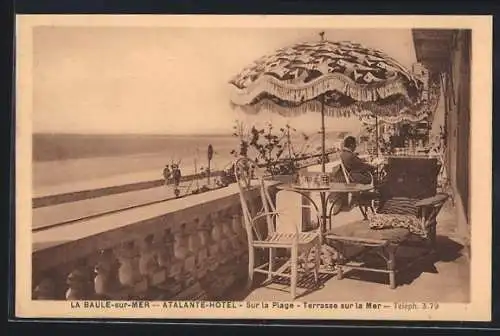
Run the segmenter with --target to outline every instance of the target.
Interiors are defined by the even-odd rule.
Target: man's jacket
[[[341,153],[340,157],[345,167],[349,173],[364,173],[372,171],[372,166],[368,164],[361,159],[354,153],[350,149],[344,148]]]

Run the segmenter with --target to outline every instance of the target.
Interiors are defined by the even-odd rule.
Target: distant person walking
[[[171,176],[172,178],[172,173],[170,169],[169,165],[166,165],[164,169],[163,170],[163,175],[165,183],[165,186],[168,186],[170,182]]]
[[[179,185],[181,180],[182,174],[180,169],[178,165],[177,164],[173,164],[175,165],[172,165],[172,177],[174,184],[175,187],[177,188]]]

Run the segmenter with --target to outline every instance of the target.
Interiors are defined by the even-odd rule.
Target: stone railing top
[[[228,187],[201,194],[191,195],[187,197],[139,207],[95,218],[88,219],[66,224],[61,226],[50,228],[33,233],[33,253],[52,248],[94,236],[99,236],[105,233],[130,227],[132,225],[170,214],[175,214],[194,207],[203,207],[217,200],[230,199],[239,192],[236,184],[233,184]],[[279,182],[274,181],[266,181],[267,186],[273,186]],[[181,217],[174,219],[179,221],[187,220]]]

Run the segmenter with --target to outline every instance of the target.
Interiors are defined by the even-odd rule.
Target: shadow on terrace
[[[359,301],[394,302],[437,302],[464,303],[469,302],[469,259],[463,255],[463,247],[455,232],[455,220],[454,209],[448,202],[438,217],[436,254],[420,261],[407,270],[398,275],[398,286],[392,290],[388,285],[388,276],[385,274],[359,271],[355,270],[345,273],[343,280],[338,280],[334,274],[320,274],[319,287],[316,287],[312,274],[305,276],[298,284],[298,295],[297,300],[314,302]],[[253,288],[248,289],[243,281],[232,288],[227,295],[229,300],[262,301],[290,301],[290,280],[282,278],[273,279],[272,283],[266,282],[265,275],[258,275],[254,280]],[[360,215],[358,209],[353,209],[350,213],[340,213],[335,220],[342,225],[347,222],[359,220]],[[409,250],[399,252],[400,257],[412,257],[415,251]]]

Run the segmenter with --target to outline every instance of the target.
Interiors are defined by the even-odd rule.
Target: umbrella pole
[[[326,138],[325,123],[324,100],[324,96],[323,94],[321,101],[322,102],[321,107],[321,123],[322,145],[322,157],[321,170],[324,175],[326,171]],[[320,195],[322,207],[322,232],[326,232],[327,209],[326,194],[322,192]]]
[[[326,142],[325,125],[325,121],[324,102],[324,95],[321,100],[322,104],[321,105],[321,124],[322,144],[322,164],[321,169],[322,167],[322,173],[326,173],[326,165],[325,167],[326,159]]]

